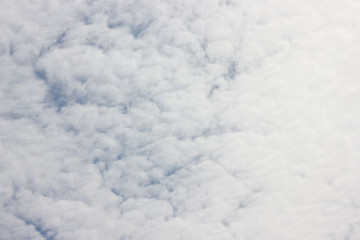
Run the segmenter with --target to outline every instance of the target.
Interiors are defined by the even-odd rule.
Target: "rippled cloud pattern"
[[[334,1],[314,0],[295,1],[275,0],[201,0],[197,1],[183,0],[56,0],[2,1],[0,19],[0,240],[38,239],[43,240],[227,240],[360,240],[360,16],[360,2],[355,0]]]

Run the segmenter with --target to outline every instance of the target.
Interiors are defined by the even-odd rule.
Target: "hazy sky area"
[[[360,0],[354,0],[54,0],[1,0],[0,17],[0,240],[360,240]]]

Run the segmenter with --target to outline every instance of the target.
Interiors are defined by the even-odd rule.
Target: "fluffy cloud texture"
[[[90,239],[123,240],[228,240],[360,240],[360,41],[360,1],[311,0],[297,1],[273,0],[206,0],[194,1],[130,0],[74,0],[3,1],[0,11],[0,189],[0,239],[9,240],[38,239],[75,240]]]

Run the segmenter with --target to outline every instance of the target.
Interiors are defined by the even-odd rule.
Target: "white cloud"
[[[0,64],[0,239],[181,239],[277,239],[359,239],[359,174],[360,170],[358,145],[360,109],[359,105],[358,66],[360,46],[358,42],[360,21],[358,14],[359,4],[353,0],[339,2],[327,1],[177,1],[36,1],[28,2],[19,0],[5,3],[0,12]]]

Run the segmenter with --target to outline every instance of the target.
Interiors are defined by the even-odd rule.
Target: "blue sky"
[[[113,1],[30,1],[16,0],[4,2],[0,12],[0,201],[0,239],[123,239],[159,240],[163,239],[310,240],[359,239],[360,169],[358,141],[360,136],[359,77],[360,31],[359,4],[356,0],[334,1],[235,0],[181,1]]]

